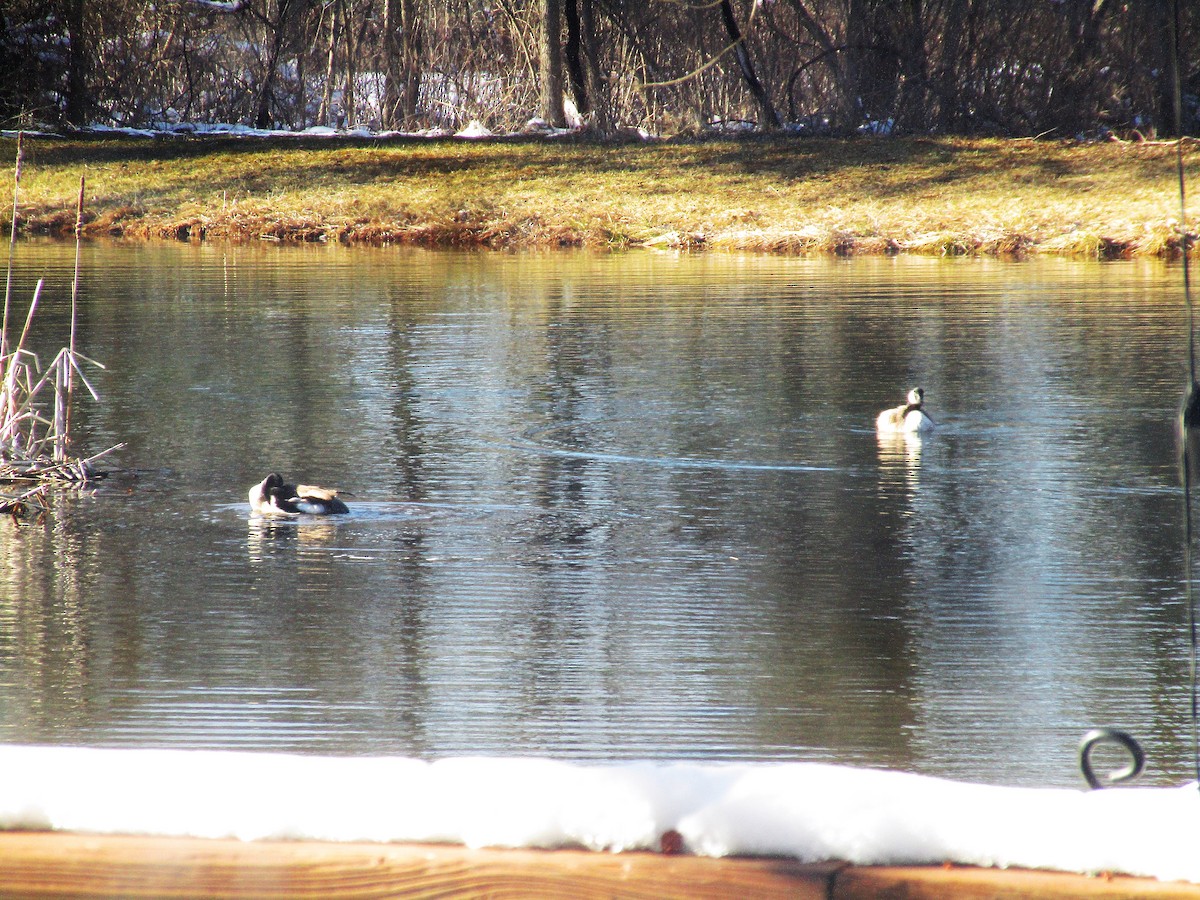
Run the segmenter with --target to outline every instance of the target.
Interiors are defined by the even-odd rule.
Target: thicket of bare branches
[[[0,0],[0,122],[145,125],[179,122],[220,122],[299,129],[314,125],[456,129],[474,118],[495,130],[515,130],[537,115],[558,121],[563,99],[600,133],[635,125],[660,133],[745,123],[768,128],[779,122],[837,134],[862,129],[1011,134],[1173,131],[1171,53],[1175,0],[572,0]],[[1193,48],[1200,33],[1200,4],[1183,1],[1179,28],[1186,131],[1196,134],[1200,68]]]

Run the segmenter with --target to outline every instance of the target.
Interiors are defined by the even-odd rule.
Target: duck
[[[261,515],[331,515],[348,513],[349,509],[338,496],[340,492],[334,489],[302,484],[294,485],[286,484],[281,473],[271,473],[261,482],[251,487],[248,496],[252,512]]]
[[[908,392],[905,404],[885,410],[878,415],[876,422],[877,432],[885,434],[911,434],[929,431],[934,427],[934,422],[922,410],[924,393],[923,388],[917,387]]]

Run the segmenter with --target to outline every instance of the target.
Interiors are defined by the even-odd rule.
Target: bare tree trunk
[[[402,30],[401,59],[404,89],[404,123],[410,127],[416,123],[421,77],[421,24],[416,0],[401,0],[401,26]]]
[[[318,119],[324,125],[331,127],[336,127],[337,123],[334,118],[332,107],[336,55],[339,35],[339,19],[336,6],[330,12],[329,38],[323,94]]]
[[[570,89],[576,108],[581,116],[586,116],[590,108],[589,92],[584,67],[584,60],[581,21],[578,0],[565,0],[564,9],[567,34],[565,49],[565,61]]]
[[[66,7],[66,20],[69,44],[67,89],[65,117],[70,124],[78,126],[86,125],[91,105],[91,101],[88,95],[88,72],[90,61],[90,55],[85,27],[85,0],[68,0]]]
[[[580,26],[584,55],[584,62],[589,98],[589,110],[592,126],[602,134],[608,133],[612,127],[611,100],[604,88],[604,80],[601,74],[599,49],[596,36],[596,27],[593,0],[578,0],[580,7]]]
[[[567,29],[567,41],[565,49],[565,57],[571,93],[577,110],[590,127],[605,135],[610,129],[610,121],[599,68],[598,50],[595,33],[595,20],[592,0],[565,0],[564,10]]]
[[[720,6],[724,27],[734,46],[735,55],[743,78],[749,91],[759,105],[766,126],[770,128],[778,128],[781,124],[777,113],[765,89],[758,78],[747,50],[743,36],[737,22],[730,0],[721,0]]]
[[[1072,47],[1064,65],[1060,68],[1053,94],[1047,106],[1042,126],[1059,127],[1071,131],[1089,126],[1097,119],[1099,101],[1095,92],[1097,60],[1100,55],[1101,23],[1113,7],[1105,0],[1065,0],[1061,7],[1065,15]]]
[[[563,96],[563,55],[561,37],[563,16],[562,9],[562,0],[541,0],[542,21],[543,27],[541,37],[541,76],[542,116],[551,127],[566,128],[566,123]]]
[[[937,123],[941,130],[951,130],[959,120],[960,112],[961,81],[959,77],[959,68],[966,68],[974,49],[968,42],[965,28],[967,0],[952,0],[946,13],[942,33],[942,45],[936,84]]]
[[[380,40],[381,61],[380,68],[383,72],[384,80],[381,114],[381,125],[385,128],[396,128],[398,121],[402,95],[398,74],[400,62],[401,24],[397,8],[399,0],[383,0]]]
[[[345,75],[343,108],[345,116],[345,126],[349,128],[353,127],[357,121],[355,92],[356,70],[355,64],[357,47],[355,40],[352,17],[353,0],[347,0],[341,4],[343,19],[342,27],[345,50]]]
[[[295,56],[296,75],[295,108],[299,114],[298,126],[301,131],[308,126],[305,54],[298,52]]]
[[[896,112],[896,126],[901,129],[924,130],[928,123],[928,60],[925,44],[926,23],[923,0],[904,0],[905,14],[898,24],[900,31],[898,38],[900,57],[900,71],[903,78],[900,89]]]
[[[383,125],[390,128],[413,125],[416,119],[421,75],[419,55],[419,22],[416,0],[384,0],[382,16],[382,40],[384,81],[384,98]]]
[[[802,29],[821,49],[821,56],[829,72],[833,87],[833,96],[829,99],[834,127],[842,129],[855,127],[861,120],[861,106],[859,100],[859,74],[853,60],[846,52],[846,42],[837,41],[834,33],[808,8],[804,0],[787,0],[789,6],[793,10]],[[857,10],[851,9],[847,17],[852,18],[857,14]]]
[[[1160,133],[1171,133],[1181,138],[1184,134],[1182,115],[1182,102],[1183,84],[1178,82],[1183,80],[1182,61],[1180,57],[1180,34],[1179,7],[1170,0],[1158,0],[1154,24],[1161,37],[1159,44],[1164,47],[1165,62],[1159,68],[1159,75],[1156,80],[1157,100],[1152,129],[1155,137]]]
[[[255,119],[255,128],[265,129],[271,126],[271,105],[278,62],[285,39],[290,0],[277,0],[275,21],[264,16],[263,23],[270,32],[268,55],[264,66],[263,79],[258,98]]]

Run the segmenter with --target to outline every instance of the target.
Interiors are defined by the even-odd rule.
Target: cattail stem
[[[77,319],[81,247],[83,228],[83,215],[86,179],[81,175],[77,204],[77,212],[75,228],[75,257],[71,299],[71,309],[70,330],[68,350],[70,362],[65,366],[65,387],[66,395],[62,426],[63,430],[60,436],[64,455],[66,446],[69,442],[71,408],[73,396],[74,376],[74,363],[76,351]]]
[[[3,317],[0,323],[0,364],[2,364],[8,350],[8,325],[12,284],[13,260],[15,251],[19,206],[19,193],[21,172],[23,157],[23,133],[18,131],[14,180],[13,209],[10,231],[10,237],[3,311]]]

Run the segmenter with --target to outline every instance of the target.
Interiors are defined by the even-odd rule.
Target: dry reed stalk
[[[72,295],[69,343],[57,353],[50,365],[41,374],[39,359],[26,346],[44,283],[42,279],[38,280],[19,338],[15,344],[9,345],[10,290],[6,292],[4,318],[0,335],[0,429],[0,483],[52,482],[82,485],[103,475],[92,467],[93,461],[124,445],[117,445],[86,459],[69,457],[71,414],[76,377],[96,401],[100,398],[80,367],[83,361],[104,369],[103,365],[79,353],[77,348],[78,298],[84,200],[86,181],[81,177],[75,220],[76,250]],[[29,511],[35,489],[15,498],[0,497],[0,513]],[[53,391],[51,418],[42,413],[41,392],[51,386]],[[11,241],[7,277],[9,286],[12,279],[13,255]],[[14,218],[19,195],[14,195]],[[18,173],[22,161],[18,150]]]
[[[21,375],[26,376],[25,384],[29,385],[30,359],[37,366],[37,358],[23,347],[43,286],[43,279],[39,279],[37,283],[21,337],[16,346],[0,359],[3,369],[3,379],[0,383],[0,453],[15,452],[20,453],[20,435],[17,427],[28,417],[32,399],[29,393],[22,390]]]
[[[62,412],[61,442],[55,445],[55,459],[65,459],[67,441],[70,430],[70,415],[72,403],[74,382],[77,329],[77,314],[81,249],[85,190],[85,176],[81,176],[77,204],[75,232],[75,255],[71,297],[71,313],[68,352],[73,364],[66,367],[65,400]]]
[[[0,323],[0,366],[7,354],[7,338],[12,282],[12,274],[18,218],[19,206],[20,183],[23,155],[23,133],[18,131],[14,177],[13,211],[10,227],[10,238],[3,312],[3,317]]]

